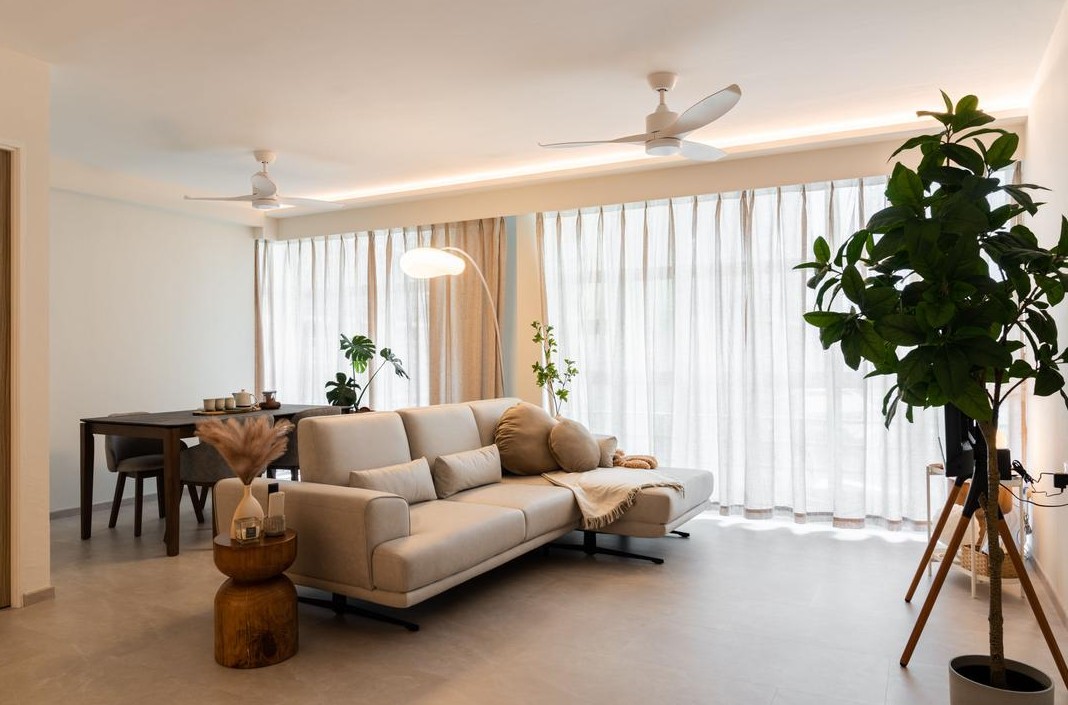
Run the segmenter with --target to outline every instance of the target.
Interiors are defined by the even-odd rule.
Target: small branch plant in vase
[[[373,341],[365,335],[355,335],[350,338],[342,334],[339,343],[340,350],[350,364],[352,376],[340,371],[335,379],[325,383],[327,401],[332,405],[362,411],[371,411],[366,407],[361,407],[362,401],[374,379],[386,364],[390,364],[398,377],[409,378],[401,360],[388,348],[377,350]],[[376,355],[382,359],[371,371],[363,386],[356,381],[358,375],[366,374],[372,366]]]
[[[1057,326],[1049,310],[1063,301],[1068,283],[1068,220],[1062,218],[1057,245],[1046,249],[1028,227],[1017,222],[1025,214],[1034,216],[1040,205],[1030,195],[1039,186],[1002,183],[995,173],[1014,164],[1019,137],[1007,130],[983,127],[995,119],[979,109],[977,97],[967,96],[954,104],[944,92],[945,111],[917,113],[935,119],[941,126],[937,132],[908,139],[894,154],[919,149],[917,168],[896,163],[885,189],[890,205],[873,216],[864,228],[845,239],[834,255],[822,236],[813,243],[814,260],[797,266],[813,272],[807,286],[815,291],[815,310],[805,314],[805,320],[817,328],[824,349],[838,345],[847,364],[855,370],[866,360],[872,368],[868,376],[887,375],[895,378],[881,408],[888,428],[902,404],[911,422],[914,408],[943,407],[950,403],[978,423],[988,451],[984,462],[978,461],[974,488],[999,488],[996,436],[1001,408],[1009,395],[1030,385],[1038,396],[1059,395],[1068,403],[1059,366],[1068,361],[1068,350],[1059,352]],[[989,548],[989,687],[1006,689],[1006,662],[1003,638],[1002,571],[1004,552],[999,539],[998,491],[984,491],[979,500],[984,511]],[[989,198],[1004,197],[1006,204],[993,208]],[[907,664],[913,639],[901,661]],[[985,467],[985,482],[978,473]]]
[[[288,445],[288,435],[294,424],[284,419],[274,424],[270,416],[258,416],[247,420],[232,419],[208,421],[197,426],[196,434],[202,441],[214,446],[244,486],[244,495],[237,507],[231,525],[231,538],[238,539],[236,528],[238,518],[253,517],[262,520],[264,515],[262,507],[251,493],[251,482],[263,472],[269,462],[283,455]]]
[[[578,372],[574,360],[564,358],[562,372],[555,360],[558,356],[558,345],[552,325],[544,325],[538,321],[533,321],[531,326],[534,331],[533,342],[539,344],[541,351],[541,359],[532,365],[538,387],[547,390],[552,417],[558,416],[563,405],[569,400],[569,386]]]

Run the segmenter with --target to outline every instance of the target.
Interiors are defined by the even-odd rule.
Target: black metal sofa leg
[[[357,606],[348,602],[347,596],[334,592],[330,600],[299,595],[298,598],[299,602],[333,610],[337,615],[350,614],[402,627],[411,632],[418,632],[420,628],[418,624],[401,619],[397,617]]]
[[[588,555],[605,555],[649,561],[655,564],[663,564],[665,559],[636,553],[601,547],[597,543],[597,533],[593,531],[583,531],[583,545],[551,543],[546,547],[568,550],[582,551]]]

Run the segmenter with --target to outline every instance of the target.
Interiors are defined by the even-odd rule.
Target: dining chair
[[[290,419],[293,424],[293,428],[288,435],[288,443],[286,453],[267,465],[266,476],[273,479],[278,469],[288,469],[290,473],[290,480],[299,481],[299,458],[297,438],[297,430],[301,420],[309,417],[340,414],[342,411],[341,407],[319,407],[298,412]]]
[[[210,490],[217,481],[235,476],[233,471],[213,445],[202,442],[183,449],[180,455],[180,471],[181,485],[186,488],[192,502],[197,522],[202,525],[205,521],[204,510]]]
[[[134,536],[141,536],[142,522],[143,485],[145,479],[154,477],[156,481],[158,510],[160,518],[164,517],[165,508],[163,489],[163,446],[161,440],[107,435],[105,439],[105,456],[108,469],[117,474],[115,490],[108,527],[115,528],[127,478],[132,476],[135,481]],[[109,415],[115,417],[145,412],[129,412]]]

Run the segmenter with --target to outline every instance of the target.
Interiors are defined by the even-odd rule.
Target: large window
[[[324,383],[349,367],[338,347],[339,335],[367,334],[380,348],[388,347],[402,359],[411,380],[396,377],[388,366],[378,375],[362,403],[378,410],[491,397],[499,394],[496,340],[486,298],[475,274],[429,280],[412,279],[403,274],[398,263],[403,252],[416,247],[455,247],[467,253],[486,276],[496,301],[501,298],[505,240],[503,218],[487,219],[279,241],[260,240],[257,244],[257,366],[260,389],[276,389],[280,400],[291,403],[325,404]]]
[[[626,452],[656,454],[664,464],[712,469],[717,477],[716,499],[723,512],[739,511],[755,518],[790,512],[799,518],[829,516],[842,525],[855,525],[874,517],[892,522],[925,519],[925,464],[940,457],[941,412],[918,411],[913,425],[900,419],[887,431],[880,412],[881,400],[891,382],[888,378],[869,379],[845,366],[839,353],[822,351],[816,330],[804,324],[802,314],[813,307],[805,276],[791,267],[810,257],[812,241],[821,234],[835,247],[885,205],[883,177],[539,214],[539,238],[544,261],[547,318],[557,329],[562,355],[576,359],[581,371],[563,413],[586,422],[594,431],[616,434]]]

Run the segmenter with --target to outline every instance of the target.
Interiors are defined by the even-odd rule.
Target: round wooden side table
[[[221,534],[214,539],[213,553],[216,567],[229,578],[218,590],[214,601],[215,660],[221,665],[234,668],[257,668],[281,662],[294,655],[298,647],[297,595],[294,585],[283,573],[296,558],[297,538],[295,530],[287,530],[284,536],[263,538],[256,542],[240,544]]]

